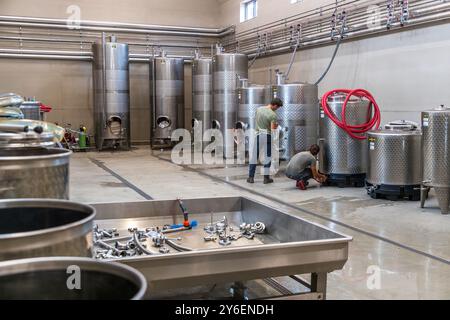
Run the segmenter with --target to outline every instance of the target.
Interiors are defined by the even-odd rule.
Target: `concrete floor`
[[[354,237],[350,247],[349,259],[343,270],[330,273],[328,283],[328,299],[450,299],[450,216],[441,215],[433,191],[425,209],[420,209],[418,202],[395,202],[371,199],[362,188],[341,189],[333,187],[320,187],[314,183],[306,192],[295,189],[295,183],[282,175],[281,171],[275,178],[275,184],[263,186],[261,177],[257,177],[255,185],[248,185],[245,181],[248,168],[241,166],[180,166],[170,162],[170,152],[151,151],[148,147],[140,147],[129,152],[75,153],[71,162],[71,200],[90,203],[99,202],[144,200],[145,198],[164,199],[243,195],[281,208],[286,211]],[[130,187],[130,183],[144,192],[138,193]]]

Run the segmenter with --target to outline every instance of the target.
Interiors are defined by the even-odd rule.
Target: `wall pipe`
[[[143,33],[150,34],[196,36],[215,37],[221,37],[234,32],[234,28],[230,27],[220,29],[216,28],[185,27],[181,26],[150,25],[144,24],[138,24],[98,21],[81,20],[75,31],[85,30],[109,32]],[[35,27],[40,28],[69,29],[69,26],[66,19],[41,18],[17,16],[0,16],[0,25],[9,26]]]
[[[432,15],[423,17],[419,17],[408,20],[408,24],[401,26],[400,22],[396,22],[391,25],[391,28],[409,29],[423,25],[432,23],[441,20],[445,20],[450,19],[450,12],[442,12]],[[367,28],[360,30],[354,30],[346,32],[346,38],[343,40],[349,39],[365,37],[371,36],[382,33],[387,31],[385,24],[380,26],[369,29]],[[266,55],[260,55],[259,58],[262,58],[266,56],[285,53],[291,50],[291,45],[286,44],[277,46],[272,49],[268,50]],[[333,40],[328,37],[321,39],[301,42],[301,48],[330,44]],[[253,51],[243,51],[248,55],[249,59],[255,56],[257,54]]]

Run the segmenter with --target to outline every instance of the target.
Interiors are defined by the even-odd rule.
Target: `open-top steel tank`
[[[288,160],[297,153],[303,151],[308,150],[310,146],[318,142],[318,125],[319,113],[318,86],[313,84],[303,83],[285,83],[285,78],[283,74],[277,73],[277,84],[272,87],[273,98],[280,98],[283,102],[283,106],[277,110],[280,128],[280,159],[284,160]]]
[[[54,134],[49,132],[42,132],[29,131],[25,132],[0,132],[0,199],[21,198],[44,198],[69,199],[69,174],[70,156],[73,152],[66,149],[54,148]],[[17,125],[1,126],[5,130],[23,130],[29,126]]]
[[[409,121],[400,120],[388,123],[383,130],[373,130],[368,133],[368,142],[366,148],[368,148],[368,167],[366,185],[368,193],[372,198],[384,198],[392,200],[405,199],[416,201],[420,200],[420,186],[422,181],[421,152],[422,134],[417,124]]]
[[[201,124],[202,131],[203,133],[211,128],[211,121],[213,100],[212,77],[212,58],[208,57],[201,57],[197,51],[196,55],[192,63],[192,100],[193,98],[192,104],[193,112],[192,127],[195,128]]]
[[[234,146],[235,144],[233,134],[237,120],[238,106],[238,91],[239,79],[244,78],[248,78],[248,59],[246,55],[237,53],[224,53],[219,46],[213,60],[213,88],[214,92],[213,99],[213,112],[212,129],[219,129],[223,136],[223,147],[223,154],[225,158],[229,158],[234,157]]]
[[[423,143],[422,150],[423,172],[423,185],[427,188],[434,187],[441,211],[444,215],[449,213],[450,186],[450,108],[444,106],[440,106],[432,110],[424,111],[421,116],[422,120]],[[428,192],[421,193],[421,205],[423,206]]]
[[[13,260],[0,263],[0,300],[137,300],[142,299],[146,292],[147,284],[142,274],[136,270],[123,264],[97,261],[93,259],[73,257],[45,257],[39,258]],[[78,272],[79,278],[79,284],[75,279]]]
[[[92,257],[92,249],[93,241],[92,237],[93,225],[93,220],[95,216],[95,209],[89,205],[61,200],[37,199],[13,199],[11,200],[0,200],[0,261],[24,258],[52,256],[77,256]]]
[[[97,149],[101,150],[104,148],[118,148],[129,149],[131,136],[130,123],[129,79],[129,52],[127,44],[117,43],[113,35],[108,42],[103,36],[101,43],[97,43],[93,45],[94,59],[94,116],[95,138]]]
[[[350,186],[359,187],[364,187],[367,169],[367,141],[353,138],[346,132],[332,121],[321,108],[320,115],[320,171],[324,174],[328,175],[327,184],[342,187]],[[348,102],[346,108],[346,123],[349,125],[358,125],[369,121],[371,116],[371,106],[370,101],[356,97],[352,97]],[[331,95],[328,99],[328,108],[334,115],[338,119],[342,121],[342,112],[345,100],[347,95],[338,93]]]
[[[170,147],[174,145],[171,139],[172,131],[185,127],[184,110],[184,59],[167,57],[164,50],[159,57],[152,58],[150,62],[150,101],[152,106],[151,113],[151,140],[152,148],[165,147]]]

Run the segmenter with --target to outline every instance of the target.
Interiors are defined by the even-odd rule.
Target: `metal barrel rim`
[[[143,298],[147,289],[147,282],[144,276],[137,270],[124,264],[104,261],[99,261],[91,258],[75,257],[40,257],[36,258],[30,258],[4,261],[0,263],[0,278],[8,275],[33,272],[37,269],[30,269],[30,264],[39,267],[37,270],[55,270],[59,267],[63,267],[67,268],[68,265],[76,265],[82,268],[87,268],[91,271],[95,271],[106,272],[110,274],[123,277],[137,285],[139,289],[130,300],[139,300]]]
[[[0,211],[4,209],[22,207],[51,207],[57,209],[77,209],[88,213],[88,216],[82,219],[59,226],[37,230],[4,234],[0,234],[0,240],[10,240],[33,237],[52,234],[68,230],[76,227],[80,227],[90,221],[94,220],[96,213],[95,207],[85,204],[66,200],[48,199],[7,199],[5,200],[0,200]]]

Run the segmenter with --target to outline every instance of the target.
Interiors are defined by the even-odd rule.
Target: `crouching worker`
[[[308,184],[308,180],[312,178],[321,183],[325,182],[327,178],[326,176],[318,172],[317,167],[317,162],[316,157],[320,151],[320,147],[315,144],[310,147],[308,151],[301,152],[292,157],[288,164],[286,171],[286,176],[289,178],[297,181],[296,187],[302,190],[306,190]]]

